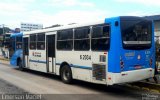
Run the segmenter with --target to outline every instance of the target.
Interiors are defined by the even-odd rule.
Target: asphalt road
[[[56,99],[69,100],[95,100],[135,100],[139,99],[141,100],[143,95],[150,94],[155,94],[150,92],[137,89],[123,85],[106,86],[104,85],[94,84],[86,82],[78,81],[78,80],[74,82],[75,83],[70,85],[62,83],[59,77],[53,75],[37,72],[28,70],[24,71],[20,71],[10,67],[12,66],[0,64],[0,94],[5,93],[9,93],[13,94],[14,93],[23,94],[27,93],[34,94],[44,94],[43,96],[47,98],[47,99],[51,99],[58,100]]]
[[[20,88],[15,86],[16,85],[11,84],[4,80],[0,79],[0,94],[27,94],[28,92]]]

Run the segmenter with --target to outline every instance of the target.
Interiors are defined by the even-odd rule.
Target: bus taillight
[[[149,62],[151,68],[153,62],[152,57]]]
[[[121,69],[122,71],[124,67],[124,63],[121,59],[120,64]]]
[[[122,71],[124,67],[124,63],[121,56],[120,57],[120,67]]]

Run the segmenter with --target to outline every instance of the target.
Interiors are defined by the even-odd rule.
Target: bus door
[[[24,66],[28,68],[29,67],[28,63],[29,65],[28,61],[29,63],[29,56],[28,58],[29,54],[28,41],[28,37],[25,37],[23,40],[23,56]]]
[[[47,43],[47,47],[46,48],[47,50],[46,49],[47,54],[47,72],[52,73],[56,72],[55,71],[55,34],[53,35],[47,35],[47,40],[46,38]]]

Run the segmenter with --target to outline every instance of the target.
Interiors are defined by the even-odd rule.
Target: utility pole
[[[5,32],[4,27],[5,29],[4,24],[2,24],[3,32],[3,44],[5,40]]]
[[[0,26],[2,30],[2,33],[0,37],[1,37],[1,42],[0,45],[1,43],[1,47],[4,39],[4,32],[5,34],[4,29],[4,24],[1,24]]]
[[[3,36],[5,34],[4,29],[4,24],[2,24],[3,32]]]
[[[5,29],[4,31],[4,24],[1,24],[0,26],[1,26],[3,32],[2,33],[3,36],[5,32],[4,33]]]
[[[4,24],[0,25],[2,26],[2,32],[3,30],[2,35],[4,40],[5,32],[5,28],[4,30],[5,26]]]

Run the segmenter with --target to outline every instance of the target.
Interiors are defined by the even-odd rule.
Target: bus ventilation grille
[[[93,72],[92,70],[93,74],[93,78],[96,80],[98,80],[102,81],[106,79],[106,66],[105,65],[93,64]]]

